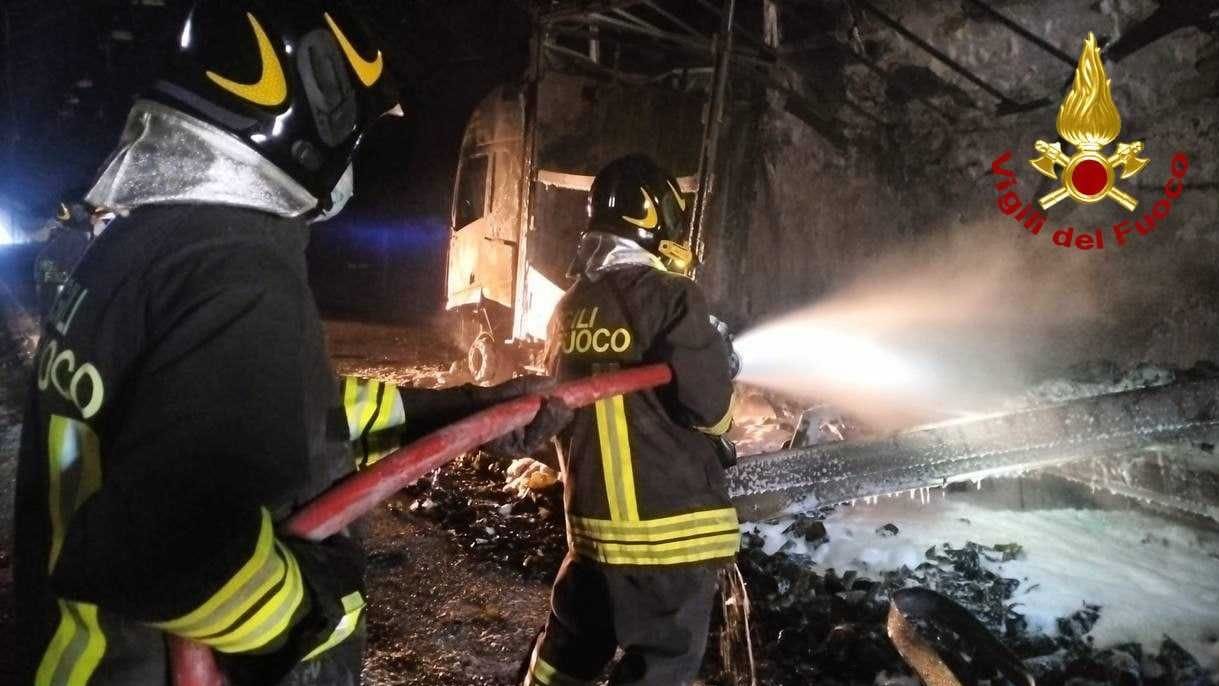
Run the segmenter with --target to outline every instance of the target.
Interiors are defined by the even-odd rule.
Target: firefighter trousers
[[[717,568],[707,565],[641,570],[602,566],[569,553],[562,566],[553,589],[551,614],[531,658],[526,686],[574,686],[594,683],[620,646],[625,653],[611,672],[610,685],[661,686],[681,686],[693,683],[702,662],[718,580]]]

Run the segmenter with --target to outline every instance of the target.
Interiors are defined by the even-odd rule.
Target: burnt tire
[[[504,357],[503,352],[489,335],[484,334],[478,337],[470,346],[467,356],[468,368],[475,382],[481,384],[490,384],[496,380]]]

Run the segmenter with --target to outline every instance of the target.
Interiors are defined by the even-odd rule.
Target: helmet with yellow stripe
[[[310,191],[328,209],[330,195],[345,171],[366,129],[383,114],[401,113],[396,86],[383,55],[355,15],[340,3],[316,0],[198,0],[181,27],[171,68],[162,81],[157,82],[147,96],[193,115],[239,138]]]
[[[592,184],[588,200],[589,230],[606,232],[629,239],[665,260],[671,268],[683,271],[690,266],[691,253],[682,243],[686,230],[690,202],[682,195],[677,179],[645,155],[630,155],[612,161],[598,173]]]

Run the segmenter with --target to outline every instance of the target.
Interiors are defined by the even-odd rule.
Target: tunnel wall
[[[769,89],[765,103],[733,107],[722,143],[720,188],[709,225],[705,268],[699,273],[714,307],[739,328],[813,302],[835,292],[876,260],[952,232],[993,237],[995,249],[1021,251],[1040,263],[1088,271],[1105,316],[1055,346],[1045,363],[1056,368],[1084,360],[1107,359],[1123,364],[1151,361],[1187,366],[1199,359],[1219,359],[1219,54],[1213,37],[1193,28],[1179,29],[1106,68],[1123,124],[1118,141],[1142,140],[1150,163],[1138,176],[1118,183],[1140,201],[1133,213],[1111,202],[1083,206],[1067,200],[1046,211],[1045,227],[1036,236],[1000,210],[991,162],[1008,150],[1018,198],[1028,204],[1057,185],[1030,168],[1036,139],[1056,141],[1055,116],[1075,69],[994,23],[960,14],[959,5],[947,12],[892,3],[876,3],[914,32],[928,37],[972,72],[985,76],[1015,102],[1040,103],[1015,114],[997,114],[997,100],[961,82],[957,74],[875,23],[863,24],[862,44],[883,70],[904,83],[885,82],[876,71],[845,61],[832,79],[824,73],[828,60],[782,60],[775,73],[787,89]],[[1011,2],[1001,9],[1076,58],[1089,29],[1114,39],[1156,7],[1146,3],[1080,6],[1046,17],[1049,3]],[[1180,150],[1190,159],[1183,195],[1154,232],[1114,246],[1112,224],[1142,218],[1162,195],[1173,156]],[[1053,231],[1066,226],[1089,231],[1101,226],[1108,239],[1105,249],[1086,252],[1053,244]],[[875,113],[884,123],[858,122],[844,103]],[[811,117],[793,105],[793,90],[821,109]],[[825,126],[826,116],[841,124],[841,132]],[[1012,288],[1037,288],[1037,283],[1012,283]]]

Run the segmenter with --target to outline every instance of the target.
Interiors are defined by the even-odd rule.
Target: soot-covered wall
[[[764,97],[735,97],[721,147],[720,186],[709,229],[703,281],[717,310],[741,327],[817,301],[867,276],[877,263],[905,254],[970,270],[970,250],[1009,255],[1022,266],[1009,274],[1011,291],[1025,290],[1039,308],[1086,298],[1094,314],[1046,354],[1049,367],[1086,360],[1155,361],[1187,366],[1199,359],[1219,359],[1219,54],[1213,26],[1188,26],[1197,16],[1166,16],[1158,3],[1142,0],[1065,3],[1024,0],[990,3],[995,10],[1057,48],[1071,63],[1015,33],[973,3],[907,3],[875,1],[875,11],[833,2],[784,3],[785,20],[799,20],[797,13],[817,11],[829,33],[781,56]],[[1056,141],[1055,120],[1089,31],[1112,52],[1104,61],[1123,126],[1117,142],[1143,141],[1149,164],[1136,176],[1117,183],[1140,202],[1132,213],[1110,201],[1086,206],[1067,200],[1044,212],[1044,227],[1036,234],[1003,212],[1000,201],[1011,211],[1017,198],[1025,206],[1059,185],[1031,168],[1035,140]],[[1189,158],[1182,194],[1147,236],[1132,231],[1119,246],[1113,225],[1153,213],[1178,152]],[[924,39],[1003,96],[995,97],[893,30],[885,16]],[[1011,156],[1003,165],[1015,181],[1000,192],[992,164],[1008,150]],[[1100,229],[1105,247],[1080,250],[1075,235]],[[1054,244],[1056,230],[1074,226],[1071,248]],[[1045,271],[1078,275],[1077,279],[1038,281]]]

